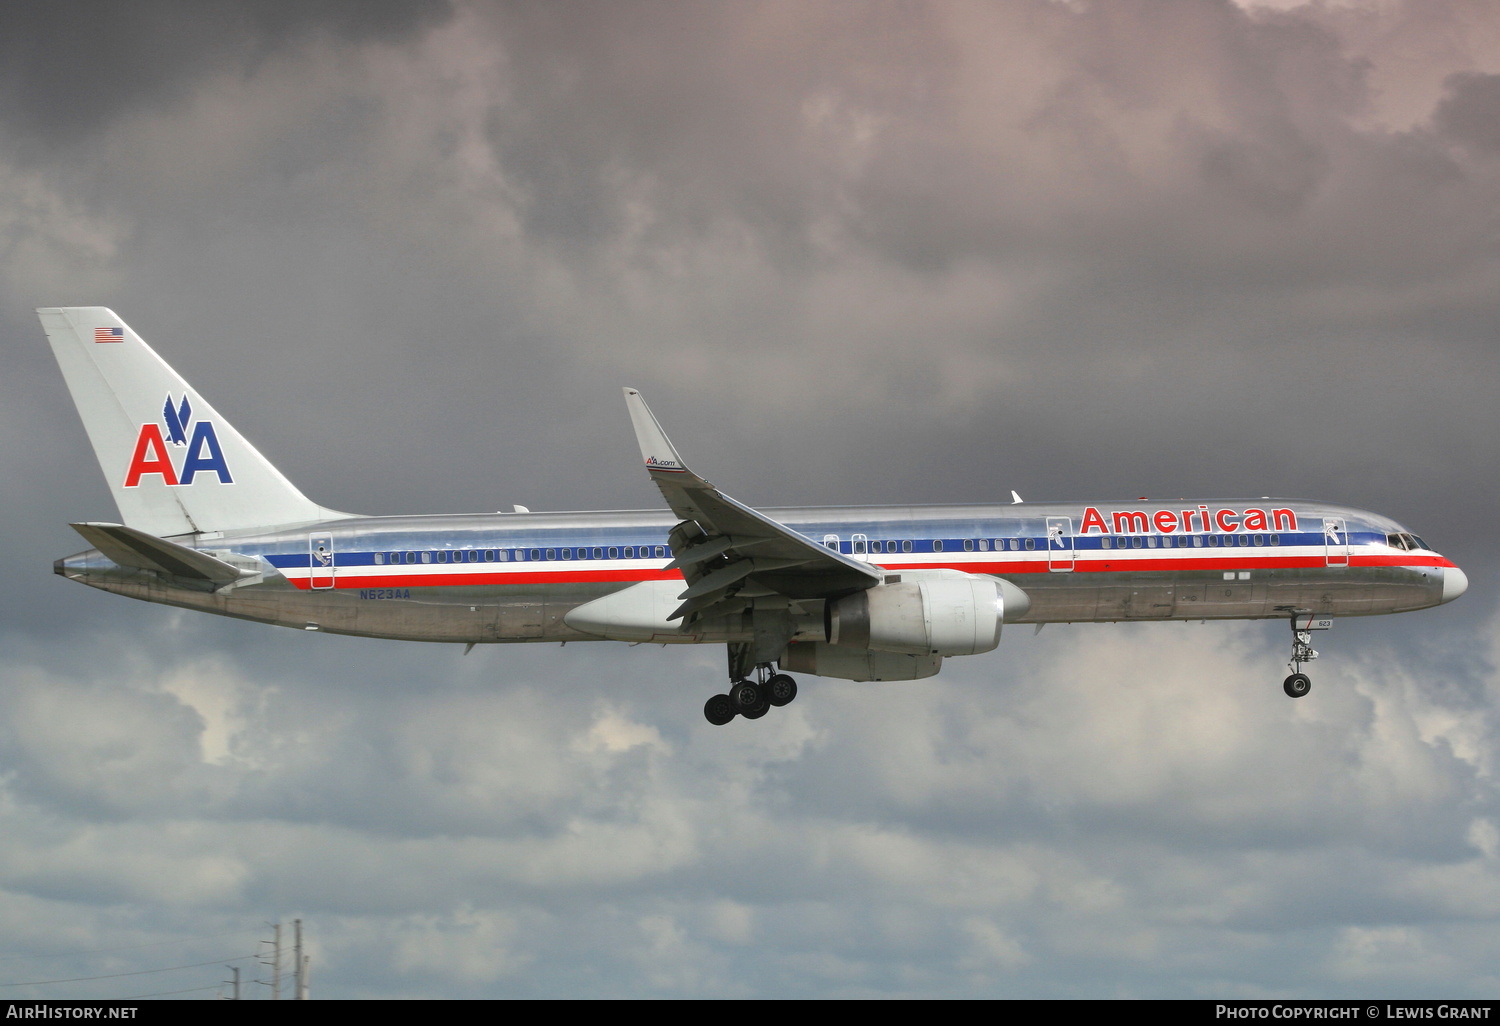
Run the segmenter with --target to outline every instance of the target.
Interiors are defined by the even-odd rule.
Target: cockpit
[[[1387,534],[1386,539],[1387,544],[1394,548],[1409,551],[1435,551],[1422,539],[1414,534],[1406,533]]]

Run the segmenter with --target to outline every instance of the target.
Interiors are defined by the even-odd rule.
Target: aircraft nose
[[[1443,586],[1441,602],[1446,603],[1452,601],[1465,593],[1468,586],[1468,578],[1462,570],[1455,566],[1443,568]]]

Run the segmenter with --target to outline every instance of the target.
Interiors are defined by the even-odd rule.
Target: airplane
[[[39,308],[38,313],[123,521],[71,524],[92,548],[54,562],[55,573],[90,586],[143,600],[303,630],[391,639],[464,644],[601,640],[727,646],[729,687],[705,702],[704,717],[716,726],[761,716],[796,699],[796,673],[856,681],[916,680],[937,674],[945,658],[995,650],[1004,624],[1285,618],[1292,629],[1292,655],[1282,689],[1293,699],[1309,694],[1313,632],[1329,629],[1334,619],[1425,609],[1454,600],[1468,588],[1464,571],[1388,517],[1344,506],[1290,498],[1024,503],[1014,491],[1006,504],[757,509],[741,504],[689,469],[635,388],[623,390],[644,465],[671,511],[514,512],[411,516],[359,516],[327,509],[309,500],[114,313],[103,307]]]

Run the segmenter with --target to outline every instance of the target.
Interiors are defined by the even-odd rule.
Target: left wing
[[[792,600],[836,597],[875,586],[884,578],[879,569],[830,549],[734,500],[688,469],[635,388],[623,389],[645,465],[680,523],[668,535],[674,558],[668,569],[680,569],[689,587],[678,596],[683,602],[669,617],[688,625],[703,617],[736,610],[753,597],[778,594]]]

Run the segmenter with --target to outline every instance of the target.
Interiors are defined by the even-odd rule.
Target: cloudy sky
[[[227,959],[263,952],[271,921],[306,922],[315,996],[1493,997],[1500,989],[1500,728],[1494,511],[1500,426],[1500,13],[1489,0],[833,2],[237,2],[0,5],[0,456],[0,997],[213,995]],[[1470,594],[1442,609],[1334,626],[1305,701],[1281,694],[1288,640],[1282,623],[1088,625],[1009,630],[996,653],[951,661],[936,680],[871,686],[805,678],[798,703],[757,722],[710,728],[700,709],[723,675],[722,649],[426,646],[295,633],[126,601],[54,578],[50,561],[84,547],[66,523],[117,515],[32,310],[41,305],[112,306],[317,502],[361,513],[656,507],[629,434],[618,386],[639,386],[693,465],[751,505],[1182,496],[1305,495],[1382,511],[1420,533],[1469,572]],[[192,970],[42,985],[205,962]]]

